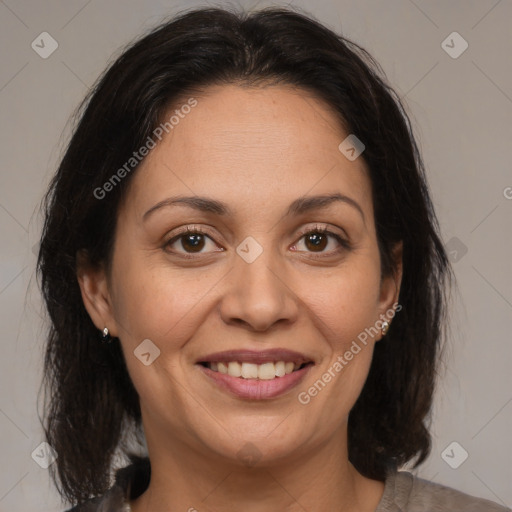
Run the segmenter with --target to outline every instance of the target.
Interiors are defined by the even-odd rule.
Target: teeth
[[[242,369],[241,365],[237,362],[229,362],[228,365],[228,372],[227,370],[228,375],[235,377],[240,377],[242,374]]]
[[[241,368],[241,376],[246,379],[256,379],[258,376],[258,365],[250,363],[242,363]]]
[[[259,379],[262,380],[268,380],[272,379],[276,377],[276,372],[274,363],[270,362],[261,365],[259,365],[257,373]]]
[[[285,369],[286,365],[283,361],[279,361],[274,364],[275,368],[275,374],[277,377],[281,377],[285,375],[286,373]]]
[[[267,362],[261,365],[245,362],[229,361],[231,362],[210,362],[207,364],[210,369],[223,374],[227,374],[233,377],[237,377],[247,379],[252,379],[269,380],[289,374],[299,369],[301,365],[300,363],[279,361],[275,362]]]

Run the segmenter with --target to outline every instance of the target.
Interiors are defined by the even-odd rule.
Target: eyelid
[[[172,235],[167,241],[173,240],[175,238],[181,235],[189,233],[198,233],[202,234],[207,235],[209,236],[208,232],[200,225],[192,224],[188,225],[186,225],[176,229],[173,233]]]
[[[307,226],[301,229],[297,235],[301,237],[309,233],[314,232],[326,233],[327,234],[339,237],[346,240],[348,243],[348,237],[342,229],[343,234],[333,231],[335,228],[327,224],[315,223],[315,226]],[[339,229],[341,228],[336,228]]]

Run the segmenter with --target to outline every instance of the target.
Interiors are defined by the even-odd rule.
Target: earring
[[[112,338],[109,333],[109,331],[107,327],[106,326],[103,330],[101,337],[102,344],[103,343],[111,343],[112,339]]]
[[[389,329],[390,325],[387,321],[383,321],[382,324],[382,336],[385,336]]]

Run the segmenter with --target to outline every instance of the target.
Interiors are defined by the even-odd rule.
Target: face
[[[326,105],[305,92],[282,86],[252,89],[231,85],[209,88],[150,153],[137,170],[120,209],[110,275],[84,270],[80,278],[84,301],[98,329],[108,326],[112,334],[120,338],[129,373],[139,394],[148,448],[187,449],[236,462],[252,449],[262,461],[288,460],[333,439],[343,439],[350,410],[358,397],[367,376],[375,343],[381,338],[380,322],[397,301],[400,278],[382,277],[373,214],[371,186],[363,158],[348,160],[337,147],[348,135]],[[194,199],[173,202],[177,197]]]

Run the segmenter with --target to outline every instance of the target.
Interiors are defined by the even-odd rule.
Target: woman
[[[504,507],[396,470],[409,460],[418,465],[429,455],[430,437],[427,427],[446,311],[446,288],[452,279],[418,151],[400,100],[379,75],[377,65],[365,51],[304,15],[277,8],[245,16],[219,9],[201,9],[177,16],[136,42],[111,65],[83,105],[80,120],[49,191],[39,261],[43,293],[52,322],[45,361],[49,398],[45,428],[48,443],[57,451],[55,482],[75,511],[226,510],[454,511],[503,511]],[[130,464],[111,478],[117,456],[130,455]],[[135,439],[147,445],[147,457],[138,457],[132,447]]]

